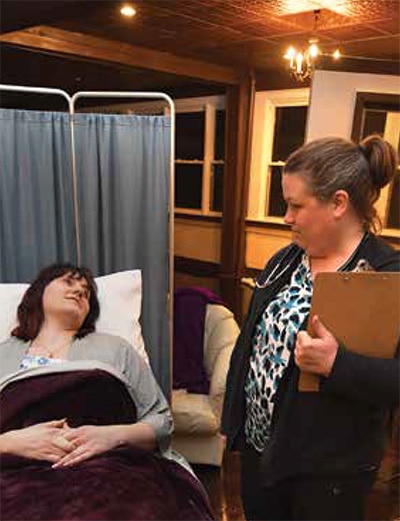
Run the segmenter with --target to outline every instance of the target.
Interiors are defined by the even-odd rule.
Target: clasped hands
[[[335,338],[323,324],[317,315],[314,315],[311,320],[311,324],[315,336],[311,337],[306,331],[300,331],[297,335],[294,354],[296,365],[303,371],[327,377],[330,375],[337,353],[339,345]]]
[[[113,432],[112,426],[100,426],[88,425],[72,428],[68,425],[66,419],[62,419],[41,423],[6,433],[2,436],[12,437],[13,453],[26,457],[41,460],[49,461],[53,468],[70,466],[116,447],[119,443]]]
[[[61,436],[59,436],[52,442],[59,446],[63,444],[65,453],[60,459],[53,464],[53,468],[70,466],[107,451],[117,446],[120,442],[113,435],[113,431],[112,426],[108,426],[86,425],[74,428],[69,427],[66,421],[62,429]]]

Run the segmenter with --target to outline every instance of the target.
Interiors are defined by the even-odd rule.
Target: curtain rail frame
[[[71,172],[73,189],[74,224],[76,247],[76,256],[77,264],[80,265],[82,257],[81,252],[81,245],[79,211],[79,204],[77,190],[76,160],[74,123],[75,107],[76,101],[80,98],[125,98],[148,99],[164,99],[169,106],[171,122],[170,133],[171,131],[170,144],[170,178],[169,183],[170,187],[168,216],[169,226],[169,250],[168,254],[169,262],[168,298],[167,305],[168,316],[169,348],[170,352],[169,363],[170,363],[169,372],[171,376],[170,391],[171,396],[172,382],[172,369],[173,323],[173,295],[174,261],[174,211],[175,199],[174,195],[175,179],[175,164],[174,160],[175,148],[175,107],[174,102],[170,96],[162,92],[140,91],[80,91],[71,96],[61,89],[41,87],[31,87],[14,85],[0,84],[0,90],[12,92],[56,95],[61,96],[67,101],[70,118],[71,164],[72,165]]]

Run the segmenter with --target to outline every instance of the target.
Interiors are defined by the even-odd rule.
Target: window
[[[252,149],[251,155],[250,178],[248,209],[248,219],[271,222],[281,222],[286,210],[286,204],[283,198],[281,182],[283,167],[288,156],[305,142],[305,137],[309,89],[291,89],[280,91],[265,91],[256,93],[254,115]]]
[[[183,159],[189,159],[202,158],[204,153],[204,140],[205,118],[205,111],[200,112],[182,113],[176,113],[176,157]]]
[[[223,185],[224,167],[223,163],[219,163],[213,162],[212,171],[212,193],[211,210],[217,212],[222,212],[222,205]]]
[[[382,110],[366,109],[364,115],[364,122],[361,139],[363,139],[367,136],[373,133],[377,133],[383,136],[386,122],[386,111]]]
[[[354,110],[353,127],[351,136],[354,142],[360,141],[370,134],[376,133],[381,135],[398,150],[400,150],[400,97],[396,94],[389,94],[369,92],[357,92],[355,109]],[[400,171],[398,166],[396,174],[390,185],[383,188],[376,204],[376,209],[381,222],[383,226],[383,234],[391,236],[400,237]]]
[[[266,207],[266,216],[279,217],[283,217],[286,210],[286,204],[284,200],[281,185],[282,175],[284,163],[290,154],[302,145],[305,137],[305,133],[307,110],[307,106],[276,107],[275,112],[275,121],[273,137],[272,156],[268,173],[269,181],[265,198],[267,202]]]
[[[202,215],[219,215],[222,211],[225,146],[225,116],[224,101],[222,97],[212,97],[189,100],[178,100],[176,106],[176,142],[175,165],[175,207],[179,212]]]
[[[214,158],[212,162],[212,181],[211,192],[212,196],[210,209],[213,211],[222,212],[223,188],[224,168],[225,146],[225,124],[226,112],[223,108],[216,111],[215,126],[214,153]]]
[[[182,208],[201,209],[202,205],[203,164],[189,163],[183,163],[177,162],[175,173],[175,206]]]
[[[398,232],[400,228],[400,168],[399,164],[396,173],[392,182],[382,190],[381,195],[377,203],[377,210],[382,222],[384,228],[391,230],[398,236]],[[379,133],[399,151],[400,147],[400,112],[392,112],[386,111],[381,119],[383,120],[383,129]],[[379,131],[375,128],[370,133]]]
[[[181,213],[200,215],[220,216],[222,211],[225,158],[225,96],[209,96],[196,98],[180,99],[175,100],[175,112],[176,116],[175,133],[175,210]],[[154,114],[159,115],[168,114],[169,110],[166,106],[165,101],[152,101],[136,102],[130,105],[125,104],[116,104],[100,108],[101,112],[128,114]]]
[[[400,96],[393,94],[385,94],[358,92],[356,98],[356,103],[353,120],[352,139],[356,142],[360,141],[370,134],[377,133],[381,135],[399,151],[400,149]],[[399,166],[393,180],[390,185],[383,188],[376,204],[377,213],[382,223],[384,234],[399,237],[400,233],[400,168]]]
[[[202,206],[202,196],[204,157],[205,111],[200,112],[180,113],[176,113],[176,150],[175,154],[177,159],[175,163],[175,203],[176,207],[195,209],[201,210]]]
[[[400,229],[400,170],[398,169],[393,182],[391,189],[391,194],[388,212],[387,228],[396,229]]]
[[[385,227],[392,230],[400,230],[400,165],[398,165],[396,173],[392,182],[388,188],[388,201],[386,215],[386,222],[383,223]],[[396,148],[399,155],[400,155],[400,112],[387,112],[385,120],[384,137]]]

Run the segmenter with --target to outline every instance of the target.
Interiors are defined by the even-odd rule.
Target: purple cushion
[[[210,290],[205,288],[195,286],[178,289],[174,294],[174,345],[173,368],[173,389],[185,389],[189,392],[203,394],[208,394],[210,382],[204,366],[203,346],[206,309],[207,304],[223,304],[221,297]]]

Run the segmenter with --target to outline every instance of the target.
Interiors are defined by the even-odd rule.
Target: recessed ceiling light
[[[132,6],[128,5],[124,5],[120,10],[120,12],[123,16],[130,17],[128,18],[135,16],[136,12],[136,11]]]
[[[349,16],[351,7],[349,4],[355,3],[343,0],[281,0],[280,4],[281,6],[283,15],[296,14],[313,11],[317,9],[325,9],[330,10],[342,15]]]

